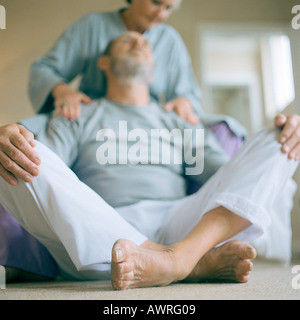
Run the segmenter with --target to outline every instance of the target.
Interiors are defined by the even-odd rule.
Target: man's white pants
[[[148,239],[163,244],[171,244],[184,238],[206,213],[217,207],[222,206],[251,222],[251,226],[233,238],[249,242],[264,233],[271,224],[274,204],[281,197],[282,191],[295,172],[298,163],[289,159],[281,151],[281,145],[277,142],[279,134],[275,129],[265,129],[249,140],[232,161],[222,168],[194,195],[175,201],[143,201],[134,205],[115,209],[111,207],[96,193],[80,181],[74,173],[51,151],[42,144],[37,142],[36,150],[41,158],[40,174],[31,184],[20,181],[16,187],[10,186],[0,178],[0,202],[20,223],[24,228],[46,246],[58,264],[64,276],[71,279],[86,280],[110,279],[111,250],[116,240],[121,238],[131,240],[139,245]]]

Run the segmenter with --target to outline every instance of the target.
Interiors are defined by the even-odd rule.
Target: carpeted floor
[[[288,267],[283,267],[278,265],[259,261],[255,263],[251,278],[249,282],[245,284],[174,284],[167,287],[157,288],[146,288],[123,291],[114,291],[111,286],[110,282],[64,282],[60,281],[56,282],[40,283],[8,284],[4,290],[0,290],[0,300],[229,300],[300,300],[300,289],[294,289],[292,284],[296,285],[300,288],[300,270],[298,274],[292,274],[292,267],[296,265],[300,265],[300,261],[294,263]]]

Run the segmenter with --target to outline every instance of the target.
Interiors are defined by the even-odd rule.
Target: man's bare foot
[[[254,260],[256,256],[256,250],[251,246],[238,241],[231,241],[219,247],[211,250],[202,258],[189,276],[184,281],[191,282],[215,281],[222,282],[239,282],[243,283],[249,281],[249,275],[253,267],[251,260]]]
[[[200,259],[196,266],[192,264],[190,257],[182,252],[175,251],[173,247],[155,246],[147,241],[144,245],[139,246],[128,240],[118,240],[115,244],[112,251],[112,269],[111,278],[113,287],[118,290],[142,287],[159,286],[165,286],[173,282],[184,280],[188,282],[219,281],[242,282],[247,282],[249,278],[249,274],[253,267],[251,260],[255,258],[256,254],[255,249],[251,246],[238,241],[232,241],[210,251]]]
[[[112,270],[111,274],[112,284],[115,289],[120,290],[142,287],[157,286],[165,286],[175,281],[183,279],[186,275],[182,271],[175,254],[170,247],[161,247],[162,249],[158,246],[139,246],[128,240],[118,240],[115,244],[112,251]]]

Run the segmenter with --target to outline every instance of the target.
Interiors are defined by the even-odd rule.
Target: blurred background
[[[168,23],[177,29],[185,42],[191,56],[195,72],[203,94],[203,107],[207,112],[227,114],[236,118],[253,134],[263,126],[272,124],[274,116],[279,112],[292,112],[300,114],[300,55],[300,30],[294,30],[291,23],[294,16],[292,9],[298,2],[294,0],[183,0],[181,8],[172,15]],[[6,30],[0,30],[0,125],[17,121],[34,114],[27,93],[29,68],[33,62],[47,51],[66,28],[84,14],[93,11],[107,11],[116,9],[125,5],[125,0],[21,0],[2,0],[1,4],[6,8]],[[293,229],[293,250],[294,256],[300,257],[300,195],[298,190],[292,217]],[[300,187],[300,169],[294,177]]]

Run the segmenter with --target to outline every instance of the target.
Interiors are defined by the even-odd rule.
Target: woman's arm
[[[90,30],[89,16],[87,15],[82,18],[67,29],[63,35],[58,40],[48,53],[42,58],[36,61],[33,65],[30,72],[29,87],[29,95],[34,108],[36,112],[48,112],[53,110],[53,106],[54,98],[52,94],[53,89],[59,84],[67,84],[71,81],[84,70],[87,55],[88,41],[88,34]]]

